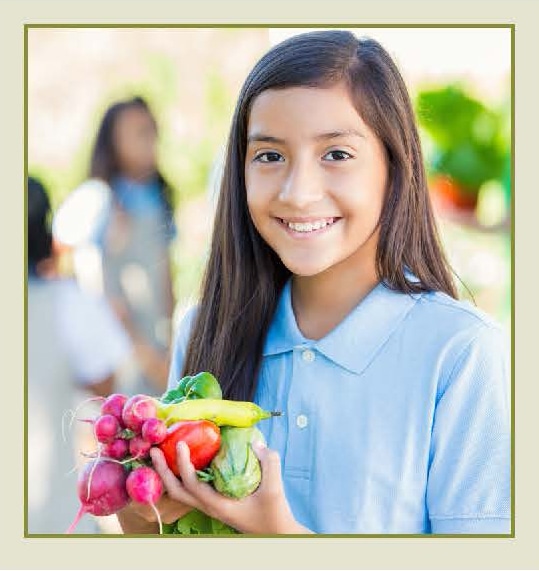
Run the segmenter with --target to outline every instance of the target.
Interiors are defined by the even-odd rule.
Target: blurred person
[[[63,430],[64,415],[92,395],[103,396],[110,394],[114,388],[114,374],[131,352],[129,340],[113,312],[103,299],[81,291],[73,279],[59,279],[51,232],[49,225],[51,211],[46,189],[36,178],[28,177],[28,200],[27,368],[28,422],[28,533],[64,533],[77,512],[79,504],[76,492],[76,474],[73,469],[78,460],[83,461],[80,452],[92,452],[96,447],[90,424],[75,422],[70,429]],[[96,533],[100,529],[89,515],[81,523],[77,533]],[[95,408],[95,403],[81,407],[79,416],[92,416],[90,410]]]
[[[94,208],[93,222],[87,236],[78,241],[91,242],[99,252],[102,290],[119,316],[135,347],[136,364],[130,375],[124,377],[124,392],[152,394],[161,393],[166,387],[169,361],[168,352],[174,303],[169,254],[169,244],[176,234],[173,212],[172,189],[157,168],[157,123],[146,102],[140,96],[131,99],[114,103],[106,111],[100,123],[92,153],[89,175],[90,179],[73,192],[66,202],[61,214],[64,220],[84,220],[88,224],[88,203]]]

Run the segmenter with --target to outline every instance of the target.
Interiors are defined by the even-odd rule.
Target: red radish
[[[123,408],[128,398],[126,395],[115,393],[113,393],[106,398],[101,407],[101,415],[109,414],[116,417],[120,421],[122,420],[122,416]]]
[[[97,516],[104,516],[116,513],[125,507],[129,502],[129,497],[126,488],[126,472],[123,466],[113,461],[99,459],[86,463],[79,475],[77,485],[78,496],[81,503],[81,506],[73,522],[65,533],[72,533],[82,516],[87,513]]]
[[[146,440],[140,436],[136,436],[129,440],[129,452],[133,457],[138,459],[143,458],[148,456],[151,447],[151,443]]]
[[[162,535],[162,524],[160,515],[155,505],[160,498],[163,492],[163,485],[160,477],[155,470],[146,466],[142,466],[134,469],[127,478],[126,483],[126,487],[128,495],[133,501],[151,506],[155,512],[159,525],[159,531]]]
[[[127,454],[129,450],[129,446],[128,441],[118,438],[107,444],[103,447],[102,452],[102,456],[112,458],[118,460],[122,460]]]
[[[125,403],[122,414],[122,419],[125,426],[137,433],[140,433],[142,426],[147,419],[156,417],[157,411],[156,405],[152,397],[146,395],[138,394],[132,397]]]
[[[126,482],[126,489],[130,498],[136,502],[146,504],[155,504],[161,497],[163,490],[163,485],[160,477],[155,470],[147,466],[141,466],[134,469],[128,476]]]
[[[94,424],[94,432],[98,441],[102,443],[107,443],[112,441],[118,436],[121,431],[121,426],[119,421],[114,415],[106,414],[97,418]]]
[[[156,418],[150,418],[143,423],[142,430],[142,437],[151,444],[158,444],[163,441],[167,434],[167,429],[166,424],[162,421]]]

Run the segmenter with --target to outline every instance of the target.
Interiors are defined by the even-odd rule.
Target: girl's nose
[[[299,162],[290,167],[286,177],[282,184],[279,195],[279,200],[297,209],[301,209],[313,203],[320,201],[323,196],[323,189],[322,182],[316,173],[316,167],[306,161],[302,163]]]

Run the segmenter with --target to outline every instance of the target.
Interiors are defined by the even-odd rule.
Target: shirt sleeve
[[[196,315],[197,307],[191,307],[186,313],[180,323],[173,343],[171,361],[169,373],[167,389],[175,388],[182,375],[183,366],[192,326]]]
[[[112,202],[110,185],[99,179],[92,178],[86,181],[70,193],[63,203],[59,206],[53,218],[52,229],[55,239],[69,246],[78,247],[88,244],[95,244],[102,246],[106,227],[110,219]]]
[[[131,354],[132,348],[130,341],[121,324],[104,298],[84,292],[74,285],[70,287],[64,287],[59,301],[60,330],[69,360],[73,369],[77,381],[83,385],[91,385],[101,382],[116,371]]]
[[[509,534],[511,530],[510,489],[511,446],[510,429],[510,374],[508,345],[502,331],[496,327],[483,325],[465,345],[456,361],[439,397],[434,416],[430,453],[430,463],[426,498],[432,533]]]

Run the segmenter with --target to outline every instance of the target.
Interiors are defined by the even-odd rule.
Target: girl
[[[93,192],[96,196],[103,186],[95,185],[96,179],[106,183],[107,199],[102,201],[102,211],[96,220],[92,238],[101,253],[104,291],[117,312],[132,339],[139,366],[131,377],[124,379],[125,392],[154,394],[162,392],[166,385],[169,365],[168,361],[169,331],[173,308],[173,300],[168,246],[175,233],[171,189],[157,168],[157,127],[155,119],[145,101],[139,97],[117,102],[107,109],[101,121],[92,153],[90,169],[90,179],[69,198],[69,216],[88,209],[86,195]]]
[[[194,506],[246,533],[274,534],[305,533],[510,533],[510,437],[507,392],[508,367],[500,328],[471,305],[456,300],[455,287],[436,232],[416,126],[407,90],[394,62],[377,42],[342,31],[317,31],[296,36],[274,47],[254,66],[241,91],[232,123],[211,249],[198,310],[187,315],[175,345],[169,382],[172,387],[182,375],[209,369],[220,379],[226,398],[254,400],[266,409],[284,411],[284,415],[259,424],[269,446],[256,448],[263,470],[261,486],[252,496],[236,501],[225,498],[197,479],[184,448],[179,446],[181,482],[168,470],[158,449],[151,455],[169,493],[159,506],[166,521],[174,521]],[[132,506],[119,515],[125,533],[156,531],[150,513]]]

